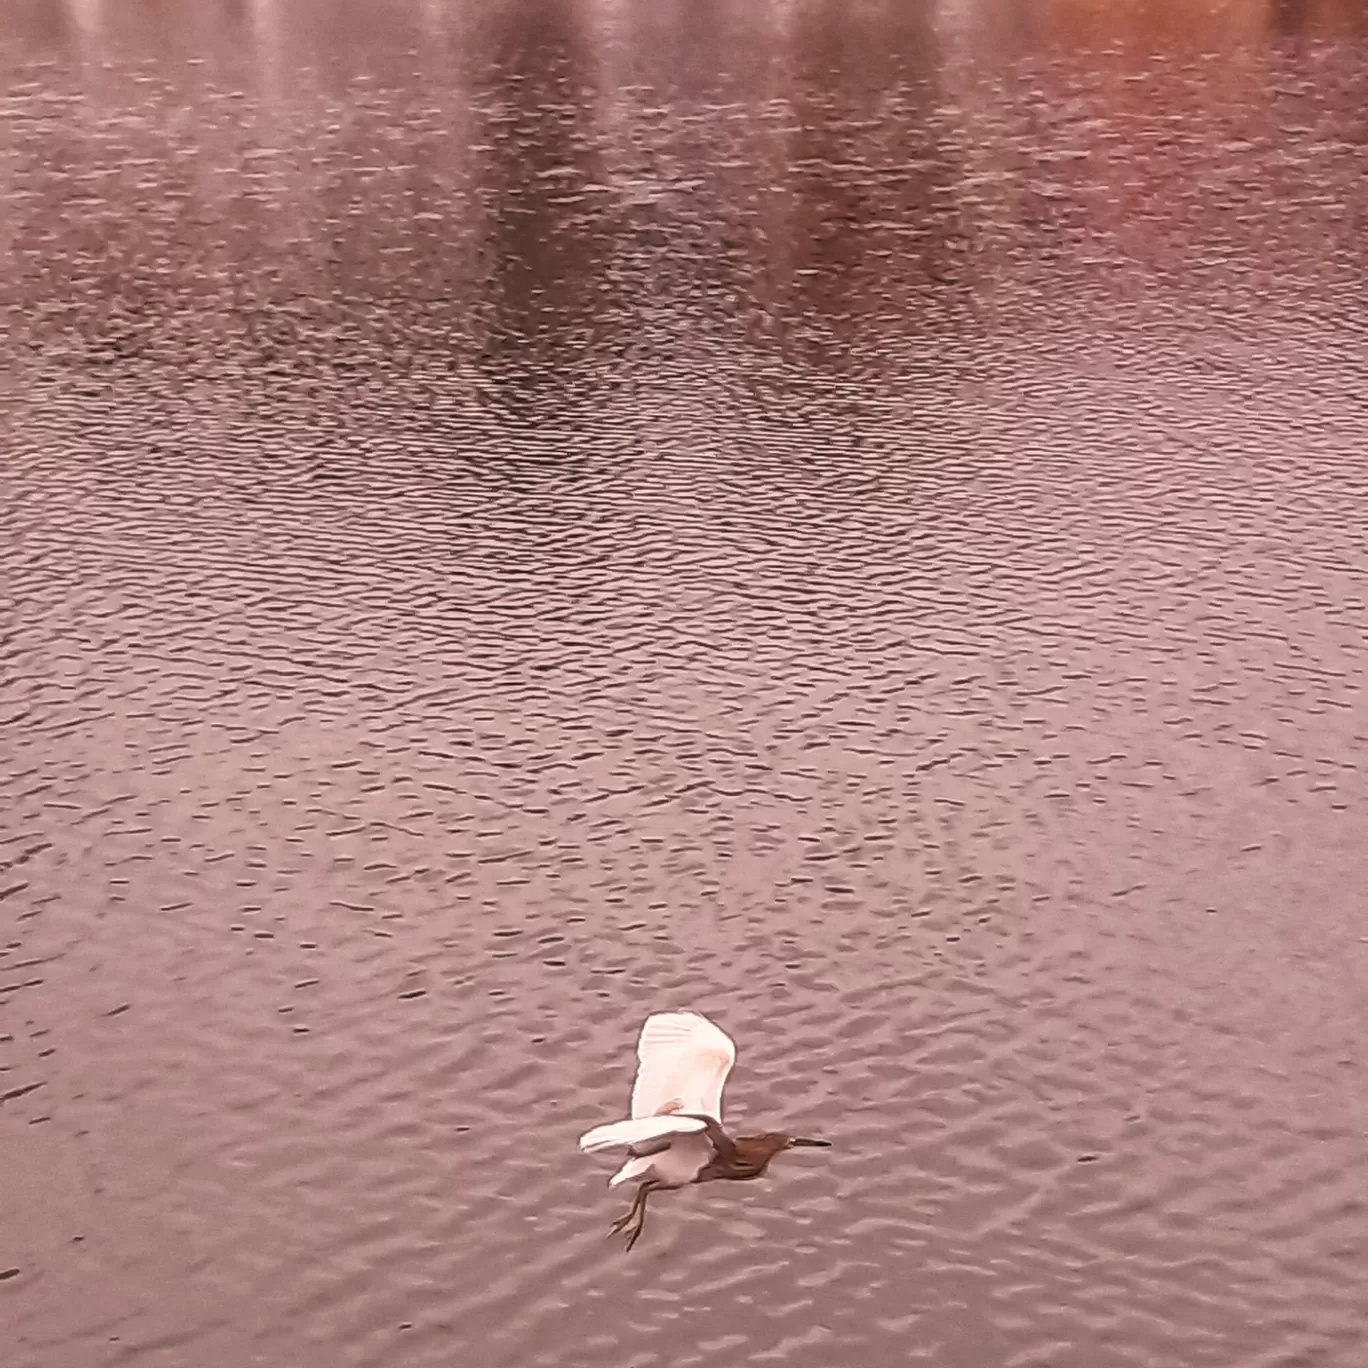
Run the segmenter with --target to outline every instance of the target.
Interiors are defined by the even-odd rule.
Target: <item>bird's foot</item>
[[[652,1191],[661,1185],[648,1181],[639,1186],[635,1199],[626,1213],[612,1224],[609,1235],[622,1234],[626,1236],[626,1250],[631,1250],[642,1232],[646,1213],[647,1199]]]
[[[610,1225],[609,1236],[621,1234],[626,1236],[625,1250],[630,1251],[640,1236],[644,1225],[644,1212],[635,1205]]]

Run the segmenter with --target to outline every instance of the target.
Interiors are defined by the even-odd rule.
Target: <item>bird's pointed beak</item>
[[[832,1148],[831,1142],[823,1139],[807,1138],[793,1138],[790,1142],[791,1147]]]

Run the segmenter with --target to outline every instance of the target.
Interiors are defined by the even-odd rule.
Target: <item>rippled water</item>
[[[13,1368],[314,1366],[966,1368],[1361,1368],[1368,1360],[1366,644],[1368,640],[1368,28],[1357,5],[550,1],[544,3],[15,0],[0,33],[0,527],[4,647],[0,692],[0,1304]],[[694,1004],[739,1038],[730,1120],[831,1136],[831,1155],[780,1158],[766,1182],[667,1195],[630,1258],[603,1237],[624,1204],[574,1137],[625,1109],[636,1029],[649,1009]]]

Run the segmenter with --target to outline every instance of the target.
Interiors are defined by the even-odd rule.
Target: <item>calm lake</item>
[[[1368,1356],[1368,14],[1359,3],[1216,0],[10,0],[0,21],[0,1316],[8,1368],[1361,1368]],[[628,1202],[576,1136],[626,1112],[636,1034],[648,1011],[695,1006],[737,1038],[727,1124],[829,1137],[833,1150],[779,1157],[765,1181],[663,1193],[633,1254],[604,1237]]]

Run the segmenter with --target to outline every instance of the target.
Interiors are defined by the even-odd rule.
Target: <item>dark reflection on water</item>
[[[489,20],[488,70],[475,76],[473,93],[477,202],[484,234],[479,256],[488,265],[482,279],[489,304],[483,350],[489,377],[514,389],[593,383],[621,346],[611,322],[615,293],[611,267],[625,228],[604,176],[602,152],[594,137],[593,36],[575,9],[554,3],[533,23],[516,11],[496,11]]]
[[[1356,3],[543,3],[17,0],[0,31],[0,528],[4,653],[0,684],[0,1295],[16,1368],[97,1365],[955,1365],[1354,1368],[1366,1361],[1364,790],[1368,389],[1364,379],[1366,24]],[[629,1261],[601,1241],[616,1206],[573,1138],[626,1103],[632,1036],[646,1011],[672,1002],[710,1010],[741,1042],[730,1115],[835,1138],[830,1163],[791,1163],[751,1191],[675,1194]]]

